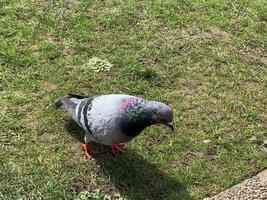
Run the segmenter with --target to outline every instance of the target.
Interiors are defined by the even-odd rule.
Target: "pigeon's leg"
[[[110,146],[113,153],[114,154],[119,153],[123,153],[124,151],[123,152],[122,147],[125,145],[121,144],[114,144],[110,145]]]
[[[100,152],[93,149],[87,144],[85,143],[86,144],[81,144],[81,145],[83,148],[85,152],[86,157],[90,159],[91,157],[92,159],[92,155],[100,153]]]

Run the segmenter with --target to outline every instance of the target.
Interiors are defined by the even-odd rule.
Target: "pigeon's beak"
[[[174,130],[173,122],[169,122],[165,125],[168,126],[173,132]]]

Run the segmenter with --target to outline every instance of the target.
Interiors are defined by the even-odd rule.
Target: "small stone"
[[[262,150],[263,151],[266,153],[267,153],[267,148],[265,147],[263,147]]]
[[[251,141],[256,141],[258,139],[254,136],[249,139]]]
[[[202,141],[204,142],[202,143],[206,144],[211,142],[211,140],[207,139],[206,139]]]
[[[49,133],[45,133],[41,135],[40,138],[42,140],[47,141],[51,141],[54,137],[55,136]]]
[[[267,57],[263,57],[259,60],[264,64],[267,65]]]

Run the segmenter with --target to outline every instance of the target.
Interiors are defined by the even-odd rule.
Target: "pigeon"
[[[124,143],[130,141],[141,133],[145,128],[155,124],[162,124],[167,126],[173,130],[173,113],[170,107],[163,103],[155,101],[149,101],[139,97],[123,94],[111,94],[91,96],[82,96],[73,94],[69,94],[66,96],[62,96],[55,100],[54,104],[56,108],[60,108],[68,112],[71,117],[79,126],[85,130],[84,144],[82,144],[86,156],[90,158],[95,154],[100,152],[95,150],[88,144],[92,142],[99,143],[103,145],[109,145],[114,154],[123,152],[122,148]]]

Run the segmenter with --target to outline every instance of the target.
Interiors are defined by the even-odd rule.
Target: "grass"
[[[266,0],[246,1],[201,1],[197,0],[187,1],[80,1],[76,0],[62,1],[34,1],[0,0],[0,67],[1,78],[0,93],[1,118],[0,139],[0,199],[108,199],[199,199],[213,195],[249,177],[267,167],[267,148],[264,142],[267,138],[266,90],[267,66],[266,48],[267,42],[267,29]],[[93,160],[84,159],[77,135],[84,133],[70,121],[68,115],[54,109],[52,105],[56,98],[69,92],[89,95],[111,93],[125,93],[170,103],[175,113],[176,132],[171,134],[164,127],[150,127],[136,139],[126,145],[124,155],[114,157],[108,152],[98,156]],[[86,66],[91,57],[98,57],[109,61],[113,66],[110,71],[96,72]]]

